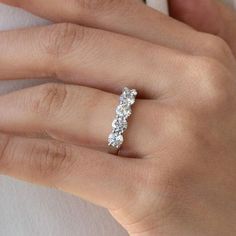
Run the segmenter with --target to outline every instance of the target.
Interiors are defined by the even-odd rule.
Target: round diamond
[[[120,147],[122,144],[124,140],[122,135],[118,134],[118,135],[114,133],[111,133],[108,138],[108,144],[113,147],[117,148],[121,148]]]
[[[133,89],[131,90],[130,90],[134,97],[135,95],[135,98],[138,94],[137,90]]]
[[[108,138],[108,145],[114,148],[119,149],[123,143],[124,139],[122,135],[127,128],[128,127],[128,123],[127,121],[129,116],[131,115],[132,111],[131,106],[135,103],[135,99],[138,93],[135,89],[130,89],[126,87],[125,87],[120,97],[120,102],[116,109],[116,115],[115,119],[112,124],[112,131]],[[114,155],[113,150],[108,151]]]
[[[116,110],[117,115],[125,119],[129,117],[130,116],[132,111],[131,112],[131,107],[127,105],[123,104],[122,104],[118,106]]]
[[[124,132],[127,128],[128,126],[128,122],[124,119],[122,117],[118,117],[113,121],[112,125],[113,131],[118,133],[120,134]]]
[[[137,95],[137,91],[133,89],[131,90],[127,88],[124,88],[122,95],[120,97],[120,101],[122,104],[126,104],[133,105],[135,102],[135,98]]]

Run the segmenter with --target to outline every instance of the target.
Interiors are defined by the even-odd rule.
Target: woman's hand
[[[35,13],[56,21],[70,22],[41,27],[0,33],[0,79],[15,79],[27,77],[55,77],[71,84],[60,84],[52,83],[22,90],[0,97],[0,130],[11,135],[2,134],[0,138],[0,173],[35,183],[51,186],[79,196],[109,209],[111,213],[127,230],[132,236],[161,235],[235,235],[236,231],[236,95],[236,62],[230,47],[219,37],[197,31],[192,28],[147,7],[139,1],[128,0],[118,1],[47,1],[32,0],[19,2],[9,0],[4,2],[19,5]],[[136,102],[119,158],[107,153],[107,140],[120,92],[124,86],[136,88],[140,95]],[[98,28],[97,29],[76,25],[76,23]]]

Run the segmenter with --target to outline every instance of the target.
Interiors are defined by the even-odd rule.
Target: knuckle
[[[193,141],[195,137],[196,129],[197,125],[199,121],[199,117],[197,117],[196,112],[186,107],[181,104],[177,104],[174,109],[171,105],[169,108],[165,108],[165,110],[161,112],[160,113],[160,109],[156,115],[157,117],[159,113],[159,118],[156,119],[162,119],[161,120],[161,126],[160,124],[157,131],[154,126],[154,132],[158,132],[162,134],[161,136],[166,137],[168,137],[169,141],[168,143],[163,142],[163,150],[169,150],[169,143],[173,143],[173,146],[178,143],[178,147],[179,146],[183,145],[183,150],[186,146],[191,147],[194,142]],[[160,123],[160,120],[159,121],[158,123]]]
[[[53,117],[59,114],[63,109],[63,107],[67,98],[67,90],[66,85],[62,84],[56,84],[50,83],[52,84],[46,84],[39,87],[36,95],[36,97],[34,93],[32,96],[32,100],[30,106],[33,112],[34,113],[38,113],[44,117],[47,118]]]
[[[168,143],[164,143],[163,150],[167,150],[171,151],[173,146],[173,151],[176,151],[176,147],[182,153],[179,153],[181,157],[185,153],[187,157],[189,153],[193,153],[199,148],[198,145],[208,143],[208,135],[204,135],[204,134],[200,128],[204,123],[205,125],[207,121],[204,116],[199,115],[199,113],[192,109],[188,107],[184,107],[180,104],[174,108],[176,109],[170,108],[169,114],[166,114],[162,122],[163,129],[163,136],[168,137],[169,141]],[[169,143],[172,143],[171,147],[170,148]]]
[[[193,131],[193,127],[195,123],[196,118],[194,114],[191,111],[180,108],[176,108],[173,112],[169,112],[168,117],[166,117],[165,126],[167,130],[165,132],[169,134],[169,136],[174,138],[172,139],[176,140],[174,139],[181,141],[186,144],[187,142],[191,143],[191,139]],[[177,138],[182,136],[181,140]]]
[[[225,67],[220,63],[217,61],[213,59],[207,58],[201,58],[199,64],[198,63],[200,74],[199,72],[198,84],[198,88],[200,96],[203,100],[202,104],[207,106],[207,108],[217,108],[217,109],[227,104],[230,98],[231,94],[230,90],[231,86],[229,73]]]
[[[45,38],[47,39],[43,40],[41,45],[43,49],[44,50],[45,50],[47,54],[57,58],[68,54],[73,51],[73,49],[77,41],[81,41],[83,39],[84,35],[84,27],[80,27],[76,25],[69,23],[60,23],[53,25],[49,26],[42,30],[43,38],[47,37]]]
[[[36,145],[36,146],[32,148],[32,156],[37,156],[40,158],[34,158],[35,166],[37,172],[40,179],[47,179],[50,183],[50,179],[55,185],[55,181],[60,179],[60,177],[68,174],[70,169],[73,165],[72,150],[70,146],[63,143],[48,143],[45,145],[41,145],[43,146]]]
[[[206,37],[205,33],[203,37],[203,41],[204,43],[202,45],[203,49],[210,54],[214,58],[224,60],[222,59],[227,59],[232,57],[232,53],[230,48],[228,44],[221,38],[217,36],[208,34]]]

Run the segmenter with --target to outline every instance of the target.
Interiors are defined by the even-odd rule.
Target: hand
[[[127,230],[131,236],[178,235],[235,235],[236,231],[236,109],[235,57],[229,45],[220,37],[197,31],[188,26],[147,7],[139,1],[55,1],[48,2],[37,0],[17,2],[18,1],[3,1],[12,4],[16,3],[35,13],[59,22],[70,22],[41,27],[5,32],[0,33],[0,79],[16,79],[26,77],[54,77],[64,80],[66,84],[52,83],[22,90],[0,97],[0,129],[5,133],[0,136],[0,173],[35,183],[54,187],[79,196],[109,209],[111,213]],[[120,92],[124,86],[136,88],[140,95],[134,107],[120,157],[107,154],[107,140]],[[76,25],[78,23],[99,29]]]

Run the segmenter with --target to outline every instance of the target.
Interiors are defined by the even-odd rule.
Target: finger
[[[116,93],[120,93],[124,86],[136,88],[141,96],[151,98],[159,97],[165,87],[168,80],[174,78],[172,70],[177,70],[184,60],[188,60],[183,54],[163,47],[129,37],[95,29],[91,29],[69,24],[61,24],[51,26],[34,28],[27,30],[21,30],[4,32],[0,33],[0,79],[15,79],[29,77],[43,77],[41,78],[55,77],[70,82],[97,88]]]
[[[18,91],[1,97],[0,100],[0,131],[9,133],[45,136],[46,135],[54,139],[85,146],[99,149],[107,152],[108,148],[108,136],[112,128],[112,122],[115,117],[115,110],[119,102],[119,96],[94,89],[83,87],[70,85],[56,84],[47,84]],[[150,124],[150,116],[145,116],[143,112],[151,114],[154,108],[154,103],[145,100],[138,100],[133,108],[133,114],[130,118],[128,123],[129,127],[126,133],[125,141],[122,147],[122,153],[131,156],[144,156],[149,154],[154,147],[154,142],[148,142],[143,145],[144,140],[151,140],[157,137]]]
[[[0,174],[14,177],[23,180],[34,183],[57,188],[66,192],[74,194],[92,202],[108,208],[113,208],[127,201],[129,196],[132,197],[135,191],[135,180],[132,176],[138,175],[134,163],[135,159],[125,158],[117,158],[111,155],[83,148],[56,142],[37,139],[28,139],[4,135],[0,135]]]
[[[47,18],[55,22],[67,22],[79,24],[91,27],[103,29],[135,37],[158,44],[163,46],[180,50],[195,55],[211,55],[204,45],[206,44],[206,40],[204,36],[186,25],[167,16],[166,15],[147,6],[138,0],[132,1],[134,0],[113,1],[107,0],[102,1],[80,0],[76,1],[56,0],[45,1],[41,0],[26,0],[22,1],[10,0],[0,0],[2,2],[23,8],[45,18]]]
[[[223,38],[230,45],[233,50],[236,56],[236,23],[235,25],[236,19],[236,13],[230,8],[224,4],[219,1],[213,0],[190,0],[186,1],[180,0],[169,0],[170,6],[170,10],[171,16],[188,24],[200,31],[201,31],[217,35]]]

